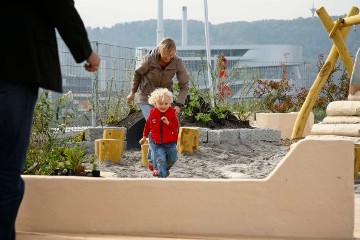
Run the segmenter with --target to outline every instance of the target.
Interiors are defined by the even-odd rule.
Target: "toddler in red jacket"
[[[175,109],[170,105],[173,101],[173,96],[172,92],[165,88],[158,88],[152,92],[148,100],[149,104],[155,106],[151,110],[144,127],[143,136],[138,143],[142,144],[145,143],[147,137],[152,138],[149,142],[149,146],[151,149],[151,159],[154,170],[153,171],[154,176],[165,178],[169,175],[169,169],[173,166],[177,159],[177,150],[176,146],[178,137],[178,130],[179,124]]]

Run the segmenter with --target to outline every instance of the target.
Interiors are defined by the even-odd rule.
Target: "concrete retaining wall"
[[[246,128],[232,129],[228,129],[212,130],[208,128],[199,128],[199,143],[212,143],[220,145],[221,144],[228,144],[235,145],[241,142],[268,141],[266,142],[279,142],[281,138],[281,133],[279,130],[267,128],[256,128],[250,129]],[[97,139],[101,139],[103,134],[103,129],[118,129],[118,127],[88,127],[83,129],[85,133],[85,141],[81,143],[85,146],[85,148],[87,153],[94,153],[94,141]],[[124,129],[126,132],[126,128],[121,128]]]
[[[353,142],[344,140],[309,140],[305,139],[292,146],[290,151],[267,178],[258,180],[232,179],[221,180],[217,179],[200,180],[192,179],[108,179],[77,177],[24,176],[26,187],[24,199],[19,212],[16,226],[18,231],[37,232],[79,233],[154,236],[191,236],[208,238],[221,237],[230,237],[239,238],[244,236],[273,238],[282,237],[287,239],[296,238],[327,239],[353,239],[354,225],[354,188],[353,183],[354,149]]]
[[[293,112],[289,113],[256,113],[256,127],[261,128],[267,128],[279,130],[281,133],[281,138],[291,138],[292,132],[298,113],[299,112]],[[304,129],[303,137],[304,137],[310,134],[312,126],[313,126],[314,122],[314,116],[312,112],[311,112],[307,121],[306,125]]]

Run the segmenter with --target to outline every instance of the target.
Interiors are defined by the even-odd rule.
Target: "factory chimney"
[[[157,42],[156,46],[164,37],[164,32],[163,15],[163,0],[158,0],[158,13],[157,28],[156,33],[157,31]]]
[[[183,6],[182,11],[182,46],[187,46],[187,7],[185,6]]]

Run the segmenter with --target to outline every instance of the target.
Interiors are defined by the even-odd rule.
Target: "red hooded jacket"
[[[158,144],[164,144],[173,142],[177,142],[178,134],[178,129],[179,123],[175,112],[175,108],[171,107],[164,113],[155,108],[151,108],[149,116],[145,124],[143,132],[143,136],[147,137],[151,131],[151,137],[152,141]],[[169,120],[169,125],[166,125],[160,118],[164,116]]]

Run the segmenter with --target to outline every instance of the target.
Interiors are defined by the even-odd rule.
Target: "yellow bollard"
[[[125,139],[125,130],[123,129],[105,129],[103,132],[103,139],[118,139],[124,141]]]
[[[109,160],[115,163],[117,163],[120,161],[123,154],[124,148],[125,133],[125,129],[105,129],[103,132],[103,139],[99,139],[95,140],[95,155],[97,156],[99,163],[101,163],[105,160]]]
[[[184,152],[191,152],[195,150],[198,150],[199,146],[199,128],[197,127],[180,127],[180,131],[179,132],[177,145],[178,153],[180,154]]]
[[[142,166],[148,167],[146,166],[148,166],[148,162],[147,158],[149,146],[148,141],[147,139],[145,143],[141,145],[141,162]]]
[[[98,159],[99,163],[101,163],[105,160],[109,160],[115,163],[117,163],[120,161],[123,154],[123,143],[121,140],[117,139],[98,139],[96,140],[95,141],[95,153]]]
[[[358,180],[359,178],[358,173],[359,175],[360,167],[360,144],[355,144],[354,147],[354,180]]]

